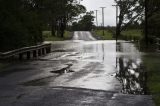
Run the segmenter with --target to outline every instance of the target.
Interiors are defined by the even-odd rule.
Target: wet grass
[[[43,37],[45,41],[59,41],[68,40],[72,38],[72,33],[68,31],[65,31],[63,39],[62,37],[52,36],[51,31],[43,31]]]
[[[136,29],[129,29],[125,31],[123,31],[121,32],[121,36],[122,34],[121,39],[129,40],[133,40],[134,39],[138,40],[142,39],[143,35],[142,37],[142,30]],[[105,32],[103,37],[103,31],[103,30],[97,30],[96,29],[95,34],[99,36],[104,40],[112,40],[116,38],[113,38],[113,33],[107,30],[104,31]]]
[[[136,29],[128,29],[130,30],[122,31],[121,33],[123,37],[124,38],[128,40],[132,40],[135,39],[139,40],[142,39],[143,35],[142,37],[142,30]]]
[[[153,96],[153,98],[156,104],[156,106],[160,106],[160,55],[158,54],[155,54],[151,55],[147,55],[143,57],[145,67],[146,67],[148,74],[148,80],[147,85],[150,92]]]
[[[96,29],[95,34],[99,36],[104,40],[113,40],[114,38],[113,39],[113,34],[107,30],[104,31],[104,37],[103,34],[103,30],[97,30]]]

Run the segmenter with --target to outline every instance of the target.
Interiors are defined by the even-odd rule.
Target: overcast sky
[[[100,26],[102,23],[102,9],[99,7],[106,7],[104,10],[105,24],[105,26],[111,25],[109,26],[115,26],[116,22],[115,23],[116,17],[116,11],[115,7],[111,6],[116,3],[113,1],[115,0],[84,0],[80,2],[82,3],[81,4],[85,6],[87,9],[87,11],[99,10],[98,13],[98,22]]]

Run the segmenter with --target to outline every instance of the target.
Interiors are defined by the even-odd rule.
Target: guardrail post
[[[38,56],[41,56],[42,54],[42,49],[38,49]]]
[[[30,59],[31,55],[31,52],[29,50],[27,53],[27,59]]]
[[[42,48],[42,55],[45,55],[46,53],[46,49],[44,48]]]
[[[23,53],[20,53],[19,55],[19,59],[22,60],[23,58]]]
[[[35,50],[33,52],[33,58],[37,58],[38,56],[38,52],[39,51]]]
[[[50,47],[46,47],[46,53],[50,53],[51,52],[51,48]]]

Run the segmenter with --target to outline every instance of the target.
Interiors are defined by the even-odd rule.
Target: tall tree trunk
[[[116,39],[117,41],[119,36],[120,36],[121,31],[120,28],[121,30],[120,24],[117,24],[116,33]]]
[[[116,32],[117,36],[116,34],[116,41],[118,38],[119,36],[120,38],[122,26],[123,18],[123,16],[120,10],[119,21],[117,25]]]
[[[64,16],[61,20],[60,30],[61,32],[61,37],[64,37],[64,33],[66,26],[66,18]]]
[[[54,18],[52,21],[51,30],[52,36],[55,36],[55,31],[56,33],[55,28],[56,24],[55,26],[56,23]]]

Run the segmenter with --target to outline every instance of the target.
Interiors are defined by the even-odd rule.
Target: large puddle
[[[53,53],[47,57],[47,56],[42,59],[47,59],[44,61],[50,60],[54,61],[55,59],[54,55],[59,55],[55,58],[59,61],[62,60],[68,61],[68,62],[72,60],[77,61],[77,65],[74,64],[76,63],[70,64],[66,64],[65,63],[66,67],[56,70],[51,71],[52,74],[56,74],[58,78],[47,78],[35,80],[23,84],[28,86],[31,85],[46,85],[46,82],[48,85],[55,86],[79,87],[92,89],[111,90],[116,90],[120,91],[125,94],[132,94],[143,95],[148,94],[147,87],[147,73],[143,64],[142,56],[144,55],[144,54],[140,52],[134,44],[129,42],[121,41],[115,42],[117,41],[111,40],[113,41],[77,41],[57,42],[59,43],[54,42],[52,49]],[[83,69],[76,73],[74,69],[79,69],[81,68]],[[62,75],[64,75],[67,74],[65,77]],[[54,49],[57,48],[58,50]],[[87,67],[89,68],[84,68]],[[117,81],[114,80],[116,79]]]
[[[134,45],[135,44],[129,43],[119,43],[121,42],[117,43],[117,53],[121,54],[117,56],[116,61],[116,67],[118,72],[117,72],[116,76],[118,80],[119,80],[122,85],[122,93],[129,94],[143,94],[143,95],[148,93],[147,90],[147,72],[143,64],[142,57],[141,57],[142,55]]]
[[[114,76],[115,77],[116,77],[121,84],[122,88],[121,92],[127,94],[147,94],[147,89],[146,85],[147,77],[147,73],[144,67],[142,59],[142,54],[133,43],[122,41],[118,41],[118,42],[111,40],[113,41],[77,41],[62,43],[59,42],[56,47],[63,50],[65,48],[67,52],[67,48],[70,50],[72,50],[72,53],[68,54],[65,53],[65,55],[58,59],[64,59],[81,61],[94,62],[98,62],[102,64],[103,64],[105,72],[112,73],[116,68],[116,72]],[[66,68],[61,70],[56,71],[53,73],[65,73]],[[73,52],[75,53],[73,56]]]

